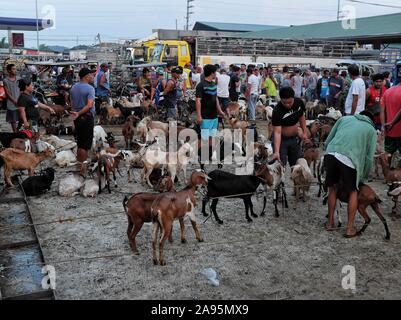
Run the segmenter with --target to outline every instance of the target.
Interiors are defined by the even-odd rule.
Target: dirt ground
[[[124,195],[148,190],[138,183],[128,184],[125,172],[118,179],[118,189],[112,188],[112,194],[105,193],[94,199],[87,199],[80,196],[65,199],[57,195],[58,182],[70,169],[57,169],[56,178],[51,191],[40,197],[30,199],[34,222],[46,224],[36,226],[46,263],[54,266],[56,271],[56,299],[324,299],[401,299],[400,247],[401,243],[400,220],[390,217],[392,202],[386,195],[387,189],[382,180],[370,183],[383,200],[382,209],[388,221],[392,236],[390,241],[384,241],[384,227],[370,209],[372,222],[363,236],[352,239],[343,238],[344,228],[328,234],[323,227],[327,208],[317,196],[317,185],[312,186],[312,197],[308,203],[300,202],[297,210],[293,210],[293,198],[288,188],[290,209],[280,209],[281,217],[273,218],[272,198],[268,200],[267,216],[254,219],[254,223],[246,223],[244,205],[241,200],[219,200],[218,211],[225,224],[219,226],[212,218],[205,222],[198,205],[196,210],[201,233],[206,242],[198,243],[189,222],[186,222],[188,244],[180,244],[178,222],[174,226],[174,243],[165,245],[167,267],[153,266],[151,250],[151,225],[146,223],[136,239],[140,255],[132,255],[126,233],[127,221],[122,204]],[[342,268],[347,265],[354,266],[356,271],[356,291],[344,290],[342,286]],[[215,268],[221,284],[216,287],[211,285],[201,273],[204,268]],[[253,200],[257,213],[261,213],[262,201],[254,196]],[[8,130],[2,113],[0,117],[1,131]],[[341,209],[342,220],[346,223],[346,211]],[[358,217],[356,223],[359,228],[363,225],[362,219]],[[47,223],[68,218],[72,221]],[[286,182],[287,188],[292,184],[287,176]],[[117,134],[120,128],[114,128]],[[215,167],[206,167],[209,171]],[[135,176],[139,179],[139,170]]]

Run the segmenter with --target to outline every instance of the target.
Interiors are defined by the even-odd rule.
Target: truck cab
[[[147,47],[148,61],[151,63],[172,63],[178,66],[184,67],[186,63],[191,62],[190,50],[187,41],[166,40],[164,41],[151,41],[143,44],[146,49]]]

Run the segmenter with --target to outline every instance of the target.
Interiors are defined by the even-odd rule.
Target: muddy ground
[[[388,221],[392,237],[390,241],[384,241],[384,228],[371,209],[372,222],[363,236],[352,239],[343,238],[344,228],[328,234],[323,227],[327,209],[317,197],[317,186],[313,185],[310,203],[299,203],[298,210],[293,210],[293,197],[288,189],[290,209],[280,209],[281,217],[274,218],[272,200],[268,201],[267,216],[254,219],[253,224],[245,221],[244,206],[241,200],[221,200],[217,208],[225,224],[219,226],[212,218],[205,222],[198,206],[196,211],[204,243],[197,242],[190,224],[186,221],[187,244],[180,244],[178,222],[174,226],[174,243],[165,245],[167,267],[153,266],[151,251],[151,225],[146,223],[136,239],[140,254],[132,256],[126,235],[127,219],[123,211],[122,202],[124,195],[148,190],[137,183],[128,184],[126,174],[118,178],[118,189],[112,188],[112,194],[105,193],[94,199],[88,199],[78,196],[71,198],[63,198],[57,195],[58,182],[71,169],[57,169],[56,179],[50,192],[40,197],[30,199],[34,221],[43,225],[36,226],[46,263],[54,266],[56,271],[56,299],[397,299],[401,298],[401,220],[390,217],[392,202],[386,195],[386,187],[381,180],[370,183],[383,200],[382,209]],[[356,291],[342,289],[342,268],[347,265],[354,266],[356,271]],[[211,285],[200,272],[208,267],[216,269],[221,284],[216,287]],[[253,198],[257,214],[262,210],[262,201]],[[9,128],[4,123],[4,114],[0,114],[1,131]],[[341,209],[342,220],[346,222],[346,211]],[[362,219],[358,217],[356,223],[359,228],[363,225]],[[71,222],[55,222],[70,218]],[[121,132],[119,128],[112,128],[115,133]],[[287,176],[287,188],[291,184]],[[135,175],[139,179],[139,170]]]

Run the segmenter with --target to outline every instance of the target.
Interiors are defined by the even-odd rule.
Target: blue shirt
[[[73,111],[78,112],[84,108],[88,103],[88,100],[95,100],[95,90],[92,86],[88,84],[83,82],[79,82],[72,87],[70,93],[73,109]],[[93,103],[93,107],[89,110],[94,116],[95,114],[95,107]]]
[[[96,77],[96,95],[100,97],[106,97],[109,95],[109,91],[108,91],[110,88],[108,77],[106,73],[104,71],[100,70]],[[100,81],[103,75],[105,75],[105,79],[103,85],[103,87],[100,86]]]

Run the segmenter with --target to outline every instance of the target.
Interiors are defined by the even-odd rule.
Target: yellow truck
[[[189,46],[186,41],[170,40],[165,40],[161,41],[157,40],[152,40],[143,43],[142,46],[144,49],[144,55],[149,63],[155,64],[158,63],[172,63],[178,66],[184,67],[186,63],[191,62],[191,55]]]

